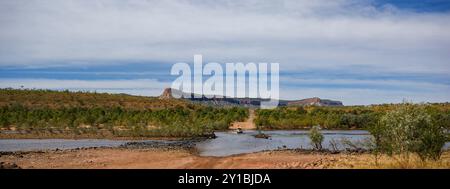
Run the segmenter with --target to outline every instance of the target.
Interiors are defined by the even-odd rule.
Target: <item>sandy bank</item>
[[[172,150],[154,148],[146,149],[110,148],[98,148],[94,149],[83,149],[59,151],[36,152],[22,153],[4,154],[0,157],[0,161],[9,164],[15,164],[22,168],[130,168],[193,168],[223,168],[227,169],[244,168],[273,168],[277,169],[292,168],[399,168],[399,164],[391,158],[383,157],[380,160],[378,165],[375,165],[374,156],[369,154],[338,154],[307,152],[296,151],[292,150],[276,151],[270,151],[224,157],[203,157],[196,155],[192,151],[184,149],[170,149]],[[443,154],[441,161],[433,162],[420,165],[418,163],[406,168],[420,168],[424,167],[439,168],[450,168],[450,152],[448,151]]]

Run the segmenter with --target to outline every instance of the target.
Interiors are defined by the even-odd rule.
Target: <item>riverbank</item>
[[[100,134],[78,134],[68,133],[60,134],[30,133],[19,133],[21,134],[13,133],[14,134],[8,133],[4,133],[0,132],[0,139],[71,139],[75,140],[90,139],[96,139],[119,140],[128,140],[132,141],[137,140],[135,141],[150,140],[183,140],[200,139],[209,138],[208,136],[188,137],[176,137],[156,136],[141,137],[137,136],[117,136],[108,134],[104,135]]]
[[[36,151],[34,152],[18,152],[2,153],[0,157],[0,162],[4,165],[9,165],[12,169],[16,165],[21,168],[29,169],[38,168],[78,168],[95,169],[126,168],[187,169],[262,169],[266,168],[279,169],[288,169],[292,168],[297,169],[358,168],[450,168],[450,151],[445,151],[442,156],[441,160],[434,162],[421,163],[417,162],[412,158],[409,165],[406,167],[393,158],[385,157],[380,157],[376,165],[374,156],[368,153],[339,153],[319,152],[300,150],[282,150],[268,151],[222,157],[205,157],[197,155],[194,150],[183,147],[177,148],[137,148],[133,147],[109,148],[87,148],[67,150]]]

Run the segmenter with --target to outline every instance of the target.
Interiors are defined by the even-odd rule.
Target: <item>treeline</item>
[[[155,98],[139,97],[127,95],[102,94],[79,92],[36,90],[22,90],[2,89],[0,93],[0,126],[2,131],[11,131],[28,134],[43,135],[52,135],[56,134],[67,135],[78,135],[142,137],[162,136],[167,137],[185,137],[205,135],[215,130],[225,130],[233,121],[241,121],[248,117],[248,110],[244,108],[217,108],[191,104],[185,101],[172,99],[162,100]]]
[[[16,89],[8,89],[0,89],[0,106],[8,106],[16,104],[20,104],[23,106],[31,108],[48,108],[52,109],[76,107],[88,108],[103,107],[105,108],[120,107],[127,109],[139,110],[154,109],[160,109],[171,108],[179,106],[185,107],[191,104],[181,99],[160,99],[156,97],[150,97],[136,96],[125,94],[114,94],[78,91],[79,92],[74,92],[66,90],[64,91],[44,90]]]
[[[415,167],[418,165],[410,162],[411,154],[417,155],[421,161],[419,166],[423,166],[427,160],[438,161],[442,155],[443,147],[448,139],[448,131],[450,122],[448,108],[445,104],[423,104],[404,103],[396,105],[369,107],[372,112],[362,111],[360,106],[357,111],[349,107],[344,109],[353,111],[340,111],[327,111],[329,113],[333,113],[340,112],[343,125],[348,123],[343,116],[350,112],[354,113],[356,117],[363,115],[365,117],[371,113],[377,113],[368,122],[358,126],[368,130],[373,137],[365,144],[375,156],[375,165],[378,165],[378,158],[383,154],[396,157],[396,162],[403,168]],[[321,150],[324,137],[320,130],[320,126],[313,126],[308,135],[315,150]],[[307,114],[302,108],[298,108],[296,113]],[[267,115],[267,111],[262,112],[266,113]]]
[[[63,133],[86,134],[100,134],[118,136],[143,137],[158,136],[177,137],[198,136],[207,134],[215,130],[222,130],[227,129],[231,122],[244,120],[248,115],[247,109],[241,108],[223,108],[203,107],[197,106],[193,108],[185,108],[180,106],[174,108],[154,110],[130,110],[119,107],[111,108],[104,108],[100,107],[92,108],[62,108],[58,109],[40,108],[35,109],[22,106],[17,104],[13,106],[5,106],[0,108],[0,126],[5,130],[11,130],[24,131],[28,133],[40,133],[47,132],[59,134]]]
[[[262,109],[256,111],[255,124],[261,129],[305,129],[315,125],[319,125],[323,128],[328,129],[366,129],[378,123],[379,119],[387,112],[404,105],[400,104],[385,104],[387,105],[363,106],[328,107],[309,106],[303,107],[280,107],[272,110]],[[445,103],[443,104],[429,104],[426,109],[432,116],[441,121],[445,128],[450,128],[450,104]]]

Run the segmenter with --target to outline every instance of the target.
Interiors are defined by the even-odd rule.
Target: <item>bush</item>
[[[56,133],[63,132],[78,134],[88,133],[92,135],[96,133],[109,133],[115,136],[148,137],[157,136],[180,137],[203,136],[215,130],[226,130],[233,121],[241,121],[248,117],[248,110],[245,108],[230,107],[218,108],[198,105],[194,106],[181,106],[169,107],[162,109],[135,109],[121,106],[113,107],[104,106],[92,107],[57,107],[53,108],[36,106],[26,104],[14,103],[15,104],[0,106],[0,128],[7,129],[14,127],[18,130],[29,132],[29,131],[45,133]]]
[[[376,147],[377,151],[386,153],[389,155],[399,155],[412,153],[416,153],[422,160],[431,159],[436,160],[440,158],[442,148],[445,143],[446,139],[445,129],[441,120],[437,119],[437,116],[432,116],[433,109],[427,105],[418,105],[405,103],[397,108],[388,112],[380,118],[379,123],[374,127],[369,130],[375,138]]]
[[[309,137],[313,146],[314,149],[317,150],[321,150],[322,148],[322,144],[324,137],[322,133],[320,131],[320,127],[318,126],[314,126],[310,129],[309,133]]]

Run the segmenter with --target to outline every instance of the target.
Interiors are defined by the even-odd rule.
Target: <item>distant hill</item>
[[[222,106],[257,107],[259,107],[262,101],[266,101],[269,99],[251,98],[234,98],[224,97],[208,98],[204,96],[200,98],[193,98],[195,94],[188,94],[174,89],[166,88],[159,97],[152,97],[136,96],[124,94],[92,93],[94,92],[78,92],[43,90],[13,89],[0,89],[0,107],[18,104],[26,107],[35,108],[49,108],[53,109],[78,107],[76,108],[111,107],[121,107],[127,109],[137,110],[152,109],[163,109],[177,107],[186,107],[190,102],[201,105]],[[279,106],[303,106],[307,105],[326,106],[342,106],[342,102],[317,98],[310,98],[301,100],[279,100]],[[185,96],[181,99],[177,99],[173,96]]]
[[[292,101],[284,100],[280,101],[285,104],[282,105],[291,106],[303,106],[307,105],[324,106],[343,106],[343,103],[340,101],[331,100],[327,99],[321,99],[317,97],[312,97],[314,98],[310,98],[299,100],[290,100]]]
[[[232,106],[236,106],[255,107],[260,106],[261,102],[270,100],[269,99],[253,98],[234,98],[218,96],[214,97],[208,97],[204,95],[200,95],[192,93],[187,93],[174,89],[166,88],[160,96],[159,99],[167,99],[180,98],[189,100],[193,102],[211,105],[220,105],[225,106],[229,105]],[[310,98],[299,100],[279,100],[279,106],[305,106],[309,105],[320,106],[343,106],[343,103],[340,101],[331,100],[327,99],[321,99],[317,97]],[[195,95],[199,98],[194,98]]]
[[[110,94],[106,93],[84,92],[57,91],[49,90],[9,89],[0,89],[0,107],[18,104],[26,107],[35,108],[48,108],[52,109],[67,108],[87,108],[100,107],[104,108],[119,107],[132,110],[159,109],[162,109],[181,106],[185,107],[189,104],[185,100],[173,99],[159,99],[156,97],[135,96],[126,94]]]

